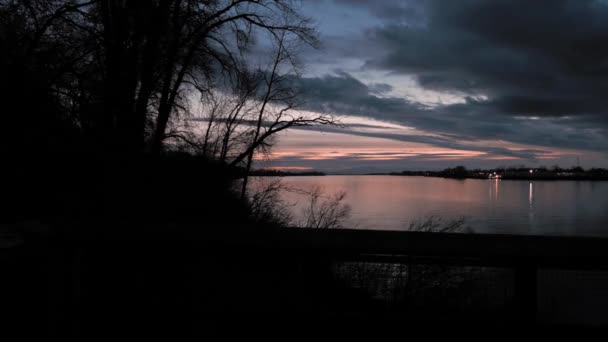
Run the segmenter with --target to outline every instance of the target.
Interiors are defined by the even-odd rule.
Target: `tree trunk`
[[[149,21],[146,26],[147,35],[147,39],[142,58],[142,62],[141,83],[135,106],[135,116],[137,121],[137,125],[136,129],[138,136],[144,137],[145,124],[148,113],[148,106],[149,100],[154,90],[155,67],[157,66],[158,58],[158,52],[160,39],[167,27],[169,15],[169,10],[170,0],[165,0],[160,2],[159,6],[154,11],[154,19]]]

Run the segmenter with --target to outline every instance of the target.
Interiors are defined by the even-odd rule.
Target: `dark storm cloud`
[[[367,9],[373,15],[382,19],[393,21],[404,21],[411,25],[414,24],[422,24],[425,18],[424,13],[424,1],[411,2],[400,0],[370,1],[368,0],[336,0],[336,4],[347,6],[357,6]]]
[[[298,88],[300,88],[307,101],[308,109],[320,111],[369,116],[386,119],[395,113],[400,113],[409,108],[414,109],[419,108],[405,99],[392,97],[380,97],[376,95],[390,91],[392,87],[387,84],[373,84],[369,86],[363,83],[348,73],[341,71],[337,71],[332,75],[326,75],[322,77],[317,77],[301,78],[296,80]],[[388,117],[382,117],[385,113]]]
[[[374,93],[374,86],[368,86],[344,71],[331,75],[298,79],[299,84],[307,101],[306,108],[310,110],[367,117],[406,125],[437,134],[441,137],[433,136],[416,136],[396,134],[383,134],[364,132],[348,132],[354,134],[388,138],[397,140],[428,143],[442,147],[459,148],[471,150],[466,144],[479,140],[499,140],[555,148],[569,148],[602,151],[608,146],[608,142],[605,128],[592,120],[602,120],[592,115],[582,115],[569,118],[546,118],[539,120],[507,115],[493,101],[481,101],[470,98],[464,103],[432,108],[397,97],[379,96]],[[515,156],[508,149],[487,147],[481,150],[507,156]],[[536,154],[544,151],[519,151],[518,157],[534,159]]]
[[[393,90],[393,88],[391,85],[384,83],[373,83],[369,85],[368,84],[369,91],[370,93],[380,95],[385,94]]]
[[[359,79],[343,72],[316,78],[311,77],[300,80],[309,104],[309,109],[364,116],[404,124],[438,134],[452,144],[489,140],[501,140],[550,148],[566,148],[605,151],[608,146],[608,7],[607,1],[591,0],[530,0],[394,1],[333,0],[334,4],[366,11],[370,17],[381,19],[381,24],[366,28],[360,35],[339,37],[339,31],[329,32],[328,50],[334,60],[356,56],[364,61],[363,74],[358,74]],[[423,88],[467,97],[466,103],[429,107],[412,100],[389,95],[393,89],[379,89],[377,85],[362,82],[366,70],[382,71],[392,75],[411,75]]]
[[[490,103],[506,114],[544,116],[551,116],[605,113],[608,107],[603,98],[608,89],[608,6],[598,1],[588,0],[552,0],[542,1],[506,0],[486,1],[482,0],[448,1],[425,1],[428,24],[422,28],[393,23],[371,29],[366,34],[366,38],[380,45],[385,53],[382,57],[367,60],[367,67],[414,75],[423,87],[436,90],[487,95]]]

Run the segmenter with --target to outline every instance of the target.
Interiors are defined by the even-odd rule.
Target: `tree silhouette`
[[[165,139],[172,134],[172,122],[189,111],[188,101],[193,92],[203,93],[220,86],[243,69],[248,62],[245,53],[257,40],[289,33],[302,42],[313,45],[317,43],[315,32],[307,19],[298,14],[294,0],[266,0],[212,1],[190,0],[128,1],[117,0],[73,1],[42,0],[20,1],[2,0],[0,4],[1,27],[0,43],[7,55],[2,57],[3,74],[7,75],[3,87],[6,99],[34,96],[38,99],[45,96],[58,107],[57,111],[95,142],[114,153],[160,152]],[[44,108],[32,108],[26,112],[48,117],[49,108],[45,103]]]
[[[134,162],[143,156],[156,155],[184,142],[199,153],[234,166],[250,166],[254,153],[268,146],[270,136],[289,127],[331,122],[325,120],[295,116],[296,101],[278,97],[279,91],[289,92],[287,79],[298,75],[286,67],[295,58],[297,44],[317,45],[316,33],[309,20],[298,13],[297,0],[159,0],[155,1],[113,0],[0,0],[0,95],[4,132],[0,137],[3,156],[11,167],[3,170],[3,178],[15,180],[6,192],[16,207],[27,208],[32,194],[55,194],[70,187],[77,193],[87,192],[78,182],[105,192],[102,180],[111,174],[128,184],[127,175],[117,165]],[[195,99],[201,99],[200,106],[217,109],[202,136],[197,136],[189,123],[197,106]],[[276,73],[256,65],[260,56],[270,54],[255,52],[270,43],[274,44],[270,49],[277,49],[281,67]],[[40,197],[39,206],[55,202],[53,198]],[[276,77],[266,90],[264,83],[273,73]],[[160,174],[157,186],[166,181]]]

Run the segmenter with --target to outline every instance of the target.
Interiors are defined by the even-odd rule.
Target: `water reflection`
[[[535,228],[534,219],[535,219],[534,214],[534,209],[533,205],[534,197],[533,188],[533,184],[531,181],[529,184],[528,197],[529,211],[528,209],[529,229],[530,227],[532,233],[537,234],[538,232],[533,228]]]
[[[488,180],[489,184],[489,192],[490,196],[489,200],[492,201],[498,201],[499,195],[499,193],[500,179],[490,179]]]
[[[349,225],[367,229],[382,229],[399,230],[406,229],[408,222],[431,215],[436,215],[448,220],[465,216],[470,227],[477,232],[498,233],[568,235],[608,235],[608,210],[608,182],[597,182],[583,181],[579,182],[557,181],[538,182],[502,180],[459,180],[425,177],[371,176],[326,176],[322,177],[284,177],[283,181],[291,186],[307,189],[318,184],[328,192],[347,191],[346,199],[352,210]],[[306,202],[301,195],[286,193],[283,197],[296,205],[292,208],[294,216],[300,215]]]

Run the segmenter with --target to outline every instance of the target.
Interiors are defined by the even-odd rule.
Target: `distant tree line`
[[[260,169],[256,170],[251,170],[249,173],[250,176],[265,176],[274,177],[295,176],[324,176],[326,173],[315,171],[306,171],[294,172],[278,170],[268,169]]]
[[[397,173],[390,173],[391,175],[414,176],[422,176],[452,178],[462,179],[471,178],[485,179],[493,175],[498,175],[502,179],[517,179],[558,180],[608,180],[608,169],[600,168],[591,168],[586,170],[579,166],[568,168],[564,168],[557,166],[549,168],[542,166],[535,168],[523,166],[504,167],[489,169],[472,169],[470,170],[463,166],[458,166],[438,171],[404,171]]]

